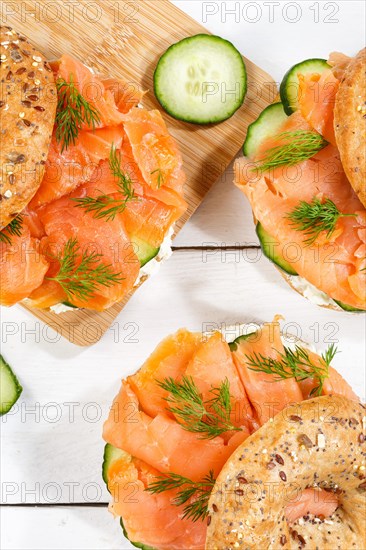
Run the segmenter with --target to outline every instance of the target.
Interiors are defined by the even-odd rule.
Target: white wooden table
[[[164,336],[183,326],[199,331],[214,323],[217,327],[252,321],[260,322],[271,319],[276,312],[285,315],[288,329],[322,349],[330,342],[337,341],[342,353],[335,358],[335,365],[353,386],[360,396],[365,397],[365,318],[319,309],[291,291],[274,268],[260,254],[247,201],[232,184],[232,170],[228,170],[177,239],[173,257],[132,299],[114,326],[96,346],[88,349],[78,348],[62,340],[19,307],[1,310],[3,353],[18,375],[24,387],[22,396],[12,412],[0,420],[1,438],[1,549],[6,550],[97,550],[126,549],[131,547],[123,538],[118,524],[107,511],[108,496],[101,478],[103,443],[101,436],[102,424],[122,377],[134,371]],[[279,80],[292,63],[311,57],[324,57],[334,49],[353,54],[363,46],[365,7],[362,1],[314,2],[205,2],[198,0],[174,0],[175,4],[215,32],[233,41],[242,52]],[[225,13],[225,9],[237,9],[236,14]]]

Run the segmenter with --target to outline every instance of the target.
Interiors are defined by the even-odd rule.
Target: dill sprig
[[[250,370],[261,372],[272,375],[274,381],[279,381],[285,379],[294,378],[299,382],[303,381],[309,378],[317,379],[318,385],[313,388],[310,395],[321,395],[325,379],[329,377],[329,366],[337,352],[337,349],[333,343],[322,355],[320,365],[315,364],[310,358],[307,350],[299,346],[295,346],[295,350],[285,347],[285,353],[279,353],[279,359],[275,359],[270,357],[266,357],[261,354],[255,353],[250,356],[246,356]]]
[[[145,490],[153,494],[158,494],[166,491],[178,489],[177,495],[172,501],[174,505],[179,506],[185,505],[183,511],[183,518],[190,519],[194,522],[200,519],[203,520],[208,516],[208,504],[211,493],[215,483],[214,473],[211,469],[209,474],[202,479],[202,481],[196,482],[174,473],[169,473],[165,476],[161,476],[157,477],[155,482],[149,485]]]
[[[48,280],[53,280],[59,283],[71,303],[75,297],[82,301],[87,301],[99,287],[109,287],[122,282],[121,273],[114,273],[112,269],[112,265],[106,265],[99,262],[103,255],[95,252],[90,252],[85,251],[80,254],[80,247],[76,238],[71,238],[66,243],[63,251],[54,258],[59,262],[60,266],[58,274],[54,277],[49,277]]]
[[[113,221],[118,214],[124,211],[129,201],[138,199],[133,187],[133,183],[128,174],[124,173],[121,167],[121,155],[116,149],[114,144],[112,144],[109,159],[109,167],[117,182],[118,191],[123,195],[123,198],[117,198],[114,196],[102,193],[95,198],[89,196],[81,198],[73,198],[72,200],[76,203],[76,207],[84,208],[86,212],[93,213],[93,217],[97,219],[104,219],[107,221]]]
[[[212,439],[228,431],[240,431],[240,429],[232,424],[230,417],[232,409],[230,397],[230,384],[226,378],[218,388],[213,387],[210,391],[212,398],[206,401],[204,401],[194,381],[191,377],[184,376],[179,383],[172,378],[167,378],[162,381],[157,381],[158,385],[170,394],[166,399],[169,406],[169,411],[174,414],[178,422],[185,430],[199,434],[201,439]]]
[[[267,171],[282,166],[293,166],[314,156],[329,143],[317,132],[302,130],[296,131],[289,131],[281,133],[275,136],[275,139],[284,140],[286,143],[273,147],[267,150],[262,158],[257,161],[257,165],[254,170],[259,169],[262,171]]]
[[[290,220],[292,226],[298,231],[302,231],[307,238],[303,241],[308,246],[313,244],[322,232],[326,232],[326,238],[329,239],[334,232],[339,218],[346,217],[354,217],[358,215],[354,214],[345,214],[340,212],[334,202],[327,198],[323,203],[319,198],[314,197],[311,202],[301,201],[293,211],[286,215],[286,218]]]
[[[58,143],[62,143],[61,149],[61,153],[71,144],[75,145],[79,132],[82,128],[83,124],[85,123],[94,130],[96,125],[100,123],[100,112],[88,102],[78,90],[75,84],[73,74],[70,73],[69,82],[62,78],[58,78],[56,83],[58,98],[55,123],[56,123],[56,139]]]
[[[157,174],[157,182],[158,188],[161,188],[165,183],[165,176],[161,168],[159,168],[151,172],[151,175]]]
[[[6,244],[11,245],[11,236],[21,236],[22,232],[23,216],[20,214],[10,222],[0,233],[0,241]]]

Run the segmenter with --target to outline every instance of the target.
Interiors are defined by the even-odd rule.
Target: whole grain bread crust
[[[364,206],[366,206],[366,47],[351,60],[346,69],[336,97],[334,113],[335,136],[340,153],[343,167],[348,179]]]
[[[323,396],[289,406],[247,439],[234,453],[220,473],[210,499],[206,550],[227,550],[237,548],[249,549],[296,550],[300,548],[330,550],[349,548],[366,548],[365,512],[366,504],[366,485],[363,467],[365,455],[364,419],[366,411],[362,404],[340,396]],[[308,487],[318,487],[338,494],[339,506],[331,521],[316,521],[310,516],[289,526],[285,518],[285,506]]]
[[[37,50],[23,37],[9,27],[0,26],[0,135],[1,139],[0,158],[0,229],[9,224],[26,206],[39,188],[43,176],[54,124],[57,101],[57,93],[53,73],[44,55]]]

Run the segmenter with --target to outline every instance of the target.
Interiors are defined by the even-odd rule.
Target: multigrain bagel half
[[[335,103],[334,118],[335,133],[337,144],[341,157],[343,167],[348,179],[364,206],[366,206],[366,48],[364,48],[349,63],[346,69],[337,94]]]
[[[206,550],[230,550],[240,548],[244,550],[315,549],[327,550],[366,549],[366,497],[365,464],[366,446],[365,431],[366,411],[363,405],[340,396],[325,396],[316,398],[288,407],[247,439],[234,453],[221,471],[210,499]],[[285,519],[285,507],[308,487],[318,487],[337,494],[339,505],[331,520],[319,523],[310,515],[290,526]]]
[[[57,101],[56,87],[52,70],[43,54],[38,51],[23,37],[9,27],[0,26],[0,136],[1,140],[0,155],[0,230],[7,225],[25,208],[40,186],[43,176],[54,124]]]

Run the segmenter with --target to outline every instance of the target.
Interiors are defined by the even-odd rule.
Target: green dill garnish
[[[94,292],[100,287],[110,287],[116,284],[120,284],[123,280],[120,273],[114,273],[112,269],[112,265],[106,265],[99,262],[103,255],[95,252],[90,252],[85,251],[80,254],[80,247],[76,238],[71,238],[67,242],[62,253],[53,258],[60,263],[60,268],[58,274],[54,277],[49,277],[46,279],[58,282],[67,296],[68,299],[72,304],[74,297],[82,301],[86,301],[92,297]]]
[[[157,174],[157,182],[158,188],[161,188],[165,183],[165,176],[161,168],[159,168],[151,172],[151,175]]]
[[[0,233],[0,241],[6,244],[11,245],[11,236],[21,236],[22,232],[23,216],[20,214],[10,222]]]
[[[56,83],[58,98],[55,123],[56,123],[56,139],[58,143],[62,143],[61,149],[61,153],[71,144],[75,145],[78,135],[84,124],[86,124],[94,130],[96,125],[100,123],[100,112],[88,102],[78,90],[75,84],[73,74],[70,74],[69,83],[62,78],[58,78]]]
[[[195,522],[201,519],[202,521],[208,516],[208,504],[210,496],[216,480],[215,480],[213,471],[210,471],[208,475],[199,482],[195,482],[189,479],[174,473],[169,473],[164,476],[157,477],[155,482],[149,485],[145,490],[153,494],[159,494],[170,490],[179,489],[176,496],[172,501],[174,505],[179,506],[185,505],[183,511],[183,518],[190,519]],[[191,500],[192,502],[186,503]]]
[[[128,174],[124,173],[121,167],[121,157],[112,143],[109,159],[109,166],[112,173],[117,181],[118,192],[122,194],[124,198],[120,198],[102,193],[95,198],[89,196],[82,198],[75,198],[71,199],[76,203],[76,207],[84,208],[86,212],[93,213],[93,217],[97,219],[104,219],[107,221],[113,221],[118,214],[124,211],[129,201],[134,200],[138,200],[138,196],[135,194],[132,181]]]
[[[293,211],[286,215],[286,218],[290,220],[292,226],[298,231],[302,231],[307,238],[303,241],[307,245],[312,245],[317,239],[322,232],[326,232],[326,238],[329,239],[335,230],[338,219],[344,217],[356,217],[358,214],[344,214],[340,212],[334,202],[327,198],[323,203],[319,198],[314,197],[311,202],[301,201]]]
[[[210,391],[212,398],[206,401],[204,401],[194,381],[191,377],[184,376],[179,383],[172,378],[167,378],[162,381],[157,381],[158,385],[170,394],[166,399],[170,412],[174,414],[178,422],[185,430],[199,434],[201,439],[212,439],[228,431],[240,431],[241,429],[233,425],[230,419],[232,409],[230,397],[230,385],[227,379],[217,388],[212,387]]]
[[[287,142],[269,149],[263,154],[265,155],[256,162],[257,166],[253,170],[267,171],[282,166],[292,166],[315,156],[319,151],[325,147],[329,143],[317,132],[302,130],[284,132],[276,135],[274,139],[283,140]]]
[[[275,381],[293,378],[299,382],[312,378],[317,379],[318,385],[311,390],[311,395],[321,395],[323,390],[324,380],[329,377],[329,368],[330,364],[337,352],[337,349],[333,343],[322,355],[320,365],[315,364],[310,358],[307,350],[299,346],[295,346],[295,350],[285,347],[285,353],[279,353],[279,359],[275,359],[270,357],[266,357],[261,354],[256,353],[246,357],[250,370],[273,375]]]

